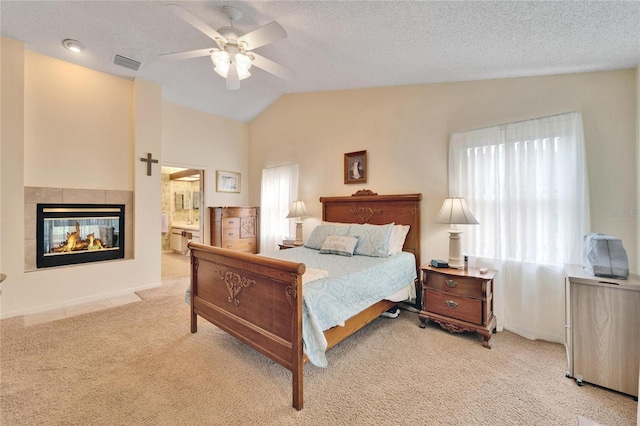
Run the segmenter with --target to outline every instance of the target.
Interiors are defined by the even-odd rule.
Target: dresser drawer
[[[237,240],[241,238],[239,228],[223,228],[222,231],[221,236],[221,240],[223,245],[229,242],[230,241]]]
[[[425,289],[424,296],[425,310],[445,316],[480,325],[482,324],[482,300],[462,297],[447,293]]]
[[[221,208],[222,218],[229,217],[247,217],[256,216],[256,208],[250,207],[227,207],[227,208]]]
[[[211,245],[217,246],[233,250],[246,252],[254,254],[258,252],[259,224],[259,207],[243,206],[234,206],[230,207],[210,207],[210,212],[211,236],[210,241]]]
[[[255,239],[228,239],[223,241],[221,247],[233,250],[246,252],[251,253],[256,253],[256,246]]]
[[[230,218],[223,218],[221,222],[222,224],[222,228],[225,229],[240,229],[241,219],[237,217],[232,217]]]
[[[482,282],[477,279],[449,275],[447,276],[434,273],[428,273],[426,279],[426,285],[427,289],[431,289],[449,293],[456,295],[478,298],[481,298],[485,295],[482,287]]]

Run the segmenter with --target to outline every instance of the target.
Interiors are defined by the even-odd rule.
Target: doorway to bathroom
[[[187,244],[192,241],[198,243],[203,242],[204,220],[204,170],[195,168],[167,166],[162,165],[161,169],[162,183],[162,278],[168,278],[189,275],[189,250]]]

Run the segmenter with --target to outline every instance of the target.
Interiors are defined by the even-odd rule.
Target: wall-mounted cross
[[[147,164],[147,176],[151,176],[152,174],[152,163],[158,163],[158,159],[152,159],[152,155],[151,153],[147,153],[147,157],[146,158],[142,157],[141,156],[140,161],[148,163]]]

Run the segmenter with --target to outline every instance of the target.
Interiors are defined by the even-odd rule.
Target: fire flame
[[[63,242],[58,246],[51,249],[52,252],[67,252],[87,250],[99,250],[107,248],[100,239],[94,237],[94,233],[89,234],[85,240],[80,235],[80,226],[78,222],[76,222],[76,232],[72,233],[67,233],[67,240]]]

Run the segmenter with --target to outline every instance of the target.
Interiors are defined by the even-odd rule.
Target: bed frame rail
[[[296,263],[199,244],[188,243],[191,255],[191,333],[197,332],[197,318],[200,316],[292,371],[293,407],[300,411],[303,407],[303,365],[309,359],[303,354],[302,331],[302,277],[306,268],[303,263]],[[421,194],[379,195],[367,190],[361,190],[352,196],[322,197],[323,209],[322,218],[327,221],[353,223],[385,224],[392,222],[411,226],[402,250],[415,253],[417,269],[420,261],[420,210]],[[332,347],[370,322],[392,306],[393,302],[382,300],[347,320],[344,327],[335,327],[325,331],[328,348]]]
[[[302,275],[306,269],[304,264],[278,260],[189,242],[191,254],[191,333],[197,333],[197,317],[200,316],[292,371],[293,405],[298,409],[302,408],[303,377],[302,372],[303,361],[302,330]]]

